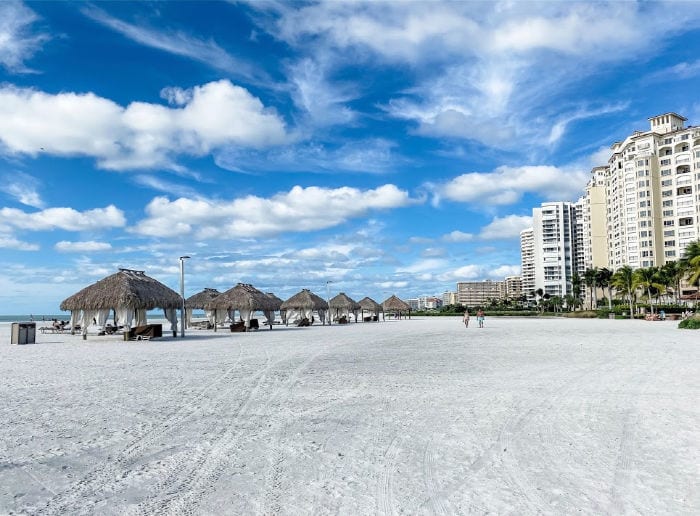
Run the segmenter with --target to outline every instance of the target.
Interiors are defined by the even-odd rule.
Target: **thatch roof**
[[[211,288],[205,288],[204,290],[186,299],[186,307],[193,309],[205,309],[206,305],[215,298],[221,294],[218,290]]]
[[[207,309],[214,309],[237,310],[245,309],[255,311],[277,310],[275,301],[265,293],[257,289],[250,284],[238,283],[237,285],[218,296],[209,302],[206,306]]]
[[[322,310],[328,310],[328,303],[323,299],[317,295],[311,292],[307,289],[304,289],[282,303],[280,309],[285,310],[303,309]]]
[[[105,278],[81,290],[63,301],[60,306],[60,310],[94,310],[118,308],[144,309],[149,310],[156,308],[180,308],[183,300],[178,293],[154,279],[149,277],[142,271],[119,269],[119,272]]]
[[[386,299],[382,304],[383,309],[386,311],[409,311],[410,307],[407,303],[403,301],[394,295]]]
[[[369,297],[366,297],[361,300],[358,303],[361,309],[371,311],[377,311],[382,310],[382,306],[378,303]]]
[[[266,293],[266,295],[272,300],[274,304],[274,308],[271,309],[275,310],[279,310],[281,305],[283,301],[273,293]]]
[[[331,309],[346,309],[351,311],[359,309],[360,305],[355,301],[344,293],[340,293],[331,299],[328,303]]]

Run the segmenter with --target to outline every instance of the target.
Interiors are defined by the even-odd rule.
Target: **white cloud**
[[[199,156],[229,145],[259,148],[288,142],[284,121],[243,88],[234,85],[226,79],[186,90],[172,89],[171,96],[190,100],[185,105],[175,108],[143,102],[133,102],[124,108],[109,100],[92,94],[64,93],[50,94],[30,89],[8,86],[0,87],[0,146],[6,153],[36,155],[42,153],[63,156],[88,156],[96,158],[100,167],[117,170],[135,168],[174,167],[173,157],[179,154]]]
[[[93,252],[110,250],[113,247],[108,243],[104,242],[88,241],[73,242],[67,241],[60,241],[55,244],[55,249],[61,252]]]
[[[480,233],[480,238],[486,240],[490,240],[518,238],[522,230],[532,226],[532,216],[527,216],[510,215],[500,218],[498,217],[494,218],[491,223],[483,227]]]
[[[515,276],[520,275],[521,271],[520,265],[502,265],[490,271],[489,276],[496,279],[501,280],[508,276]]]
[[[408,266],[400,267],[396,269],[396,273],[421,273],[437,271],[444,269],[447,265],[447,260],[436,258],[428,258],[426,259],[420,260]]]
[[[257,81],[262,81],[265,77],[248,63],[229,54],[212,40],[204,41],[181,31],[164,29],[159,29],[131,24],[110,15],[105,11],[93,6],[82,8],[82,13],[91,19],[140,44],[166,52],[188,58],[224,71],[231,75]]]
[[[81,212],[71,208],[51,208],[31,213],[27,213],[21,210],[12,208],[0,208],[0,226],[4,226],[33,231],[61,229],[71,231],[82,231],[124,226],[126,222],[123,212],[111,204],[105,208],[98,208]]]
[[[474,240],[474,235],[470,233],[466,233],[461,231],[456,230],[442,236],[442,240],[449,242],[456,242],[454,243],[467,242]]]
[[[436,185],[432,184],[427,185],[434,195],[433,200],[436,204],[442,199],[484,205],[507,205],[517,203],[525,193],[534,193],[548,200],[572,200],[579,197],[590,176],[590,170],[568,170],[552,166],[527,166],[515,167],[503,166],[490,173],[473,172],[460,175],[445,183]]]
[[[40,249],[39,245],[29,243],[18,240],[11,236],[4,235],[0,235],[0,248],[17,250],[24,251],[36,251]]]
[[[217,165],[228,170],[245,173],[256,173],[268,171],[279,172],[301,172],[334,173],[346,171],[368,173],[383,173],[393,170],[402,164],[402,159],[392,151],[397,144],[380,138],[349,141],[337,146],[316,142],[293,146],[286,146],[262,150],[229,147],[217,153],[215,159]]]
[[[36,208],[44,208],[44,203],[38,191],[40,184],[36,178],[27,174],[19,172],[14,172],[10,174],[6,174],[2,177],[2,181],[0,185],[0,190],[12,197],[22,204]]]
[[[351,219],[363,216],[373,211],[407,206],[415,203],[406,192],[389,183],[369,191],[346,187],[333,189],[317,187],[294,187],[289,192],[276,194],[268,199],[252,195],[228,201],[182,198],[172,201],[164,197],[154,198],[146,208],[147,218],[139,222],[133,230],[139,234],[156,236],[171,236],[192,235],[200,239],[263,236],[287,232],[304,232],[332,227]]]
[[[389,114],[400,119],[414,121],[420,134],[439,138],[448,137],[474,140],[497,148],[545,147],[561,140],[570,122],[583,116],[599,116],[607,112],[586,106],[588,99],[580,99],[584,107],[559,102],[558,98],[573,85],[583,84],[611,62],[625,62],[640,55],[654,56],[666,38],[699,27],[700,5],[692,2],[684,4],[682,27],[677,24],[677,14],[664,3],[635,2],[631,3],[609,2],[589,3],[567,2],[505,2],[480,4],[477,10],[471,2],[318,2],[298,8],[275,2],[252,5],[256,8],[271,11],[276,15],[274,25],[265,27],[269,33],[296,48],[341,62],[349,56],[363,64],[374,67],[378,61],[410,69],[416,76],[415,87],[396,96],[383,107]],[[695,74],[694,62],[675,70],[680,74]]]
[[[469,265],[465,265],[453,270],[444,272],[438,275],[438,279],[441,281],[463,281],[474,280],[483,277],[483,266],[471,264]]]
[[[551,128],[547,141],[550,145],[556,143],[561,139],[570,123],[575,121],[598,116],[620,111],[625,110],[630,103],[617,103],[619,104],[605,106],[595,109],[580,109],[577,111],[560,118]]]
[[[32,57],[45,41],[49,39],[47,35],[32,33],[31,27],[38,19],[36,13],[18,1],[2,1],[0,5],[0,65],[12,72],[31,72],[23,62]]]

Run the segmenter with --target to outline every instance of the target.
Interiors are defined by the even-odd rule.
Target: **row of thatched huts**
[[[344,293],[340,293],[328,302],[306,288],[285,301],[270,293],[265,293],[248,284],[238,283],[236,286],[222,293],[215,289],[208,288],[186,299],[184,321],[191,323],[193,310],[204,310],[208,321],[216,328],[228,318],[233,321],[236,314],[245,327],[249,329],[254,312],[262,312],[271,328],[275,320],[275,313],[279,312],[285,324],[296,321],[313,321],[315,312],[323,325],[332,321],[348,322],[353,314],[355,321],[366,320],[365,313],[373,320],[378,320],[379,314],[392,313],[400,317],[405,314],[410,315],[410,307],[396,296],[392,296],[380,304],[368,297],[356,302]],[[70,329],[79,327],[84,336],[90,323],[104,328],[112,313],[115,326],[122,327],[127,331],[133,327],[147,324],[146,315],[148,310],[162,309],[174,335],[178,328],[177,310],[182,309],[183,299],[178,293],[140,271],[124,269],[83,289],[62,302],[59,309],[71,312]]]

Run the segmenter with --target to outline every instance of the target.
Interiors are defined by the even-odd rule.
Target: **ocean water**
[[[32,320],[38,323],[46,321],[52,321],[54,318],[60,320],[70,320],[70,313],[64,313],[62,314],[30,314],[8,315],[0,315],[0,323],[5,322],[27,322]]]

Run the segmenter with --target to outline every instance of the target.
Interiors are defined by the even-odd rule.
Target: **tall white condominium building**
[[[535,281],[535,268],[534,245],[534,232],[532,228],[524,229],[520,234],[521,264],[521,289],[524,294],[530,296],[530,293],[536,290]]]
[[[576,241],[577,213],[582,213],[573,202],[545,202],[538,208],[533,209],[534,258],[535,288],[542,288],[545,293],[551,296],[564,296],[571,293],[571,283],[573,274],[579,271],[580,267],[577,261]]]
[[[615,270],[622,266],[641,267],[657,266],[680,259],[687,244],[700,238],[700,127],[684,127],[685,118],[675,113],[668,113],[650,118],[650,131],[636,132],[611,147],[613,152],[605,169],[605,186],[607,217],[607,243],[608,267]],[[596,254],[596,242],[591,240],[592,256]],[[599,172],[594,168],[594,177]]]

